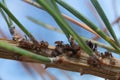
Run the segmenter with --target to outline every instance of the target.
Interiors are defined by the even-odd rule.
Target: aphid
[[[52,50],[51,57],[55,57],[59,55],[58,54],[55,50],[53,52]]]
[[[80,46],[77,44],[75,42],[73,38],[72,37],[69,41],[71,46],[74,50],[80,50]]]
[[[48,44],[49,46],[48,42],[44,41],[39,42],[41,43],[37,42],[34,43],[33,41],[32,49],[36,52],[41,51],[43,49],[48,49]]]
[[[15,32],[15,26],[11,26],[9,29],[10,32],[13,36]]]
[[[63,43],[62,41],[56,41],[55,44],[56,44],[55,49],[52,53],[51,55],[54,57],[58,56],[64,53],[64,49],[62,48],[64,48]]]
[[[87,59],[87,63],[91,66],[93,67],[97,67],[100,68],[101,66],[101,61],[94,55],[92,56],[91,56]]]
[[[55,57],[61,55],[62,53],[57,50],[54,50],[51,54],[52,57]]]
[[[80,56],[80,46],[78,44],[76,44],[73,38],[71,38],[69,39],[70,45],[67,45],[68,47],[65,48],[65,50],[70,51],[67,54],[69,54],[69,56],[73,57],[72,56]],[[65,45],[66,46],[66,45]]]
[[[15,30],[15,27],[11,27],[10,30],[11,35],[12,33],[12,39],[17,42],[19,42],[25,39]]]
[[[66,50],[72,47],[68,44],[65,44],[64,46],[64,50],[65,48]]]
[[[74,52],[74,51],[70,45],[69,44],[65,44],[63,50],[65,54],[66,52],[67,56],[72,57],[72,56]]]
[[[41,41],[40,44],[41,47],[44,48],[48,48],[48,44],[49,46],[48,42],[44,41]]]
[[[64,47],[64,51],[72,51],[74,55],[76,52],[69,44],[68,45],[67,43]]]
[[[79,45],[77,45],[74,41],[72,37],[70,40],[70,44],[63,44],[63,41],[57,41],[55,42],[56,46],[55,50],[52,52],[53,57],[54,56],[58,56],[64,53],[66,53],[67,56],[71,57],[76,56],[80,56],[80,52],[81,54]]]
[[[61,54],[63,54],[63,48],[61,47],[56,47],[55,51],[60,55]]]
[[[75,43],[73,38],[69,38],[69,40],[71,47],[75,46],[77,44]]]
[[[111,53],[109,52],[105,52],[105,57],[113,58],[111,57],[113,57]]]
[[[76,56],[78,58],[80,58],[81,54],[81,50],[78,50]]]
[[[56,46],[62,47],[63,45],[63,41],[57,41],[55,42]]]
[[[112,58],[112,56],[113,58],[112,53],[106,51],[103,55],[103,53],[101,53],[101,57],[104,58]]]
[[[32,49],[33,44],[31,42],[23,40],[21,40],[18,45],[19,47],[28,49]]]
[[[67,56],[71,57],[76,56],[77,53],[79,49],[76,47],[72,47],[68,44],[67,43],[64,47],[64,52],[68,53],[67,54]]]
[[[105,58],[103,53],[101,51],[100,56],[103,58]]]

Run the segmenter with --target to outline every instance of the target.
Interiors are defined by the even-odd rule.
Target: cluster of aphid
[[[102,64],[104,64],[102,60],[101,59],[109,58],[110,60],[110,64],[115,65],[115,61],[112,59],[113,57],[111,52],[106,51],[103,53],[98,52],[97,49],[97,45],[92,43],[91,41],[86,41],[87,45],[93,50],[95,54],[92,56],[91,56],[87,59],[87,63],[91,66],[96,67],[101,67]]]
[[[49,42],[43,41],[35,43],[31,42],[33,41],[29,41],[22,39],[24,40],[19,41],[18,47],[19,45],[19,47],[31,50],[35,50],[33,51],[37,52],[41,51],[44,47],[44,49],[47,49],[49,44],[47,43]]]
[[[63,44],[63,41],[56,41],[55,44],[56,44],[55,49],[51,52],[50,56],[53,57],[55,57],[63,54],[66,53],[66,55],[70,57],[74,57],[79,58],[81,55],[81,49],[79,45],[75,43],[73,38],[70,38],[69,41],[70,44]],[[13,40],[17,41],[19,43],[18,45],[19,47],[31,50],[34,50],[36,53],[41,51],[43,49],[48,49],[48,44],[49,46],[48,42],[45,41],[37,42],[26,40],[28,39],[21,38],[21,36],[17,34],[17,33],[14,26],[13,25],[10,29],[10,31],[13,36]],[[90,41],[86,41],[86,44],[92,49],[95,54],[92,56],[91,56],[87,59],[87,63],[92,66],[95,67],[101,67],[102,61],[98,58],[103,58],[101,59],[108,58],[112,58],[113,57],[111,53],[106,51],[107,52],[102,53],[98,52],[97,49],[97,44],[94,44]],[[111,59],[111,64],[114,64],[115,66],[115,62]]]
[[[101,67],[101,62],[98,58],[97,56],[93,55],[94,56],[90,56],[87,60],[87,62],[90,66],[97,67]],[[97,50],[97,45],[92,43],[91,41],[86,41],[86,43],[96,54]]]
[[[70,44],[63,44],[63,41],[57,41],[55,42],[56,46],[55,50],[53,51],[52,55],[55,56],[55,57],[60,55],[66,52],[68,53],[66,54],[72,57],[76,55],[81,53],[81,49],[79,45],[74,42],[73,38],[72,38],[69,40]],[[97,44],[94,44],[90,41],[86,41],[86,43],[93,51],[94,53],[95,51],[96,56],[103,58],[109,58],[113,57],[111,53],[106,51],[107,52],[101,53],[100,54],[97,50]]]
[[[72,57],[79,58],[81,55],[81,49],[79,45],[75,43],[73,38],[72,38],[69,40],[70,44],[63,44],[63,42],[61,41],[57,41],[55,42],[56,46],[55,50],[52,52],[52,56],[54,57],[64,54],[62,53],[66,53],[67,56]],[[110,58],[113,58],[112,54],[110,52],[106,51],[103,53],[98,52],[97,48],[97,44],[94,44],[90,41],[86,41],[86,44],[92,49],[95,54],[93,55],[88,57],[87,62],[90,66],[95,67],[102,67],[100,66],[104,63],[103,62],[101,59],[109,58],[110,60],[110,64],[115,65],[115,61],[112,59]]]
[[[76,56],[80,56],[80,52],[81,54],[80,49],[81,49],[79,45],[76,44],[72,38],[70,40],[70,44],[63,44],[63,41],[57,41],[55,42],[56,46],[55,50],[52,52],[52,56],[56,57],[57,56],[62,55],[60,54],[66,53],[67,56],[72,57]]]
[[[81,49],[79,45],[75,43],[73,38],[70,38],[69,41],[70,44],[63,44],[63,41],[56,41],[55,44],[56,44],[55,49],[51,52],[50,56],[53,57],[59,56],[64,54],[68,56],[68,57],[72,57],[79,58],[81,55]],[[91,41],[86,41],[86,44],[92,49],[95,54],[93,56],[89,56],[87,60],[87,62],[90,66],[97,67],[102,67],[100,66],[104,63],[98,58],[103,58],[101,59],[107,58],[111,58],[113,57],[111,53],[106,51],[107,52],[102,53],[98,52],[97,49],[97,45],[92,43]],[[37,52],[41,51],[43,49],[48,49],[48,44],[49,46],[48,42],[44,41],[38,42],[39,43],[34,43],[34,42],[22,39],[22,40],[19,41],[19,47],[27,49],[36,51]],[[112,59],[111,64],[115,64],[115,63]]]

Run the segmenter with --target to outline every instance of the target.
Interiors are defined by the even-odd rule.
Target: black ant
[[[86,43],[94,52],[97,51],[97,44],[93,44],[92,42],[87,40]]]

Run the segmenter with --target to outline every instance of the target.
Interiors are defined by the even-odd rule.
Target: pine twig
[[[62,69],[67,70],[78,72],[80,72],[82,74],[90,74],[101,77],[108,79],[114,79],[119,78],[120,66],[120,60],[114,58],[110,59],[112,58],[104,58],[103,61],[104,61],[100,68],[98,70],[98,67],[94,67],[89,65],[87,62],[88,58],[89,58],[88,54],[87,54],[83,51],[81,49],[81,54],[80,58],[70,57],[69,57],[66,55],[64,55],[58,56],[60,60],[56,62],[50,63],[46,63],[30,58],[26,56],[19,55],[15,53],[11,52],[13,51],[8,51],[2,48],[0,48],[0,58],[2,58],[14,60],[25,62],[37,63],[41,63],[46,64],[47,67],[53,67]],[[54,49],[53,47],[51,50],[50,46],[46,52],[46,49],[43,48],[39,53],[44,54],[50,54]],[[10,45],[18,46],[18,44],[16,42],[8,40],[4,40],[2,41],[7,41],[5,42],[12,44]],[[111,60],[115,61],[115,64],[111,64],[110,62]],[[1,38],[0,42],[2,40]]]

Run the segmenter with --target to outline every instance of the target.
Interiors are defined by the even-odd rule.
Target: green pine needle
[[[22,25],[12,13],[0,2],[0,8],[2,8],[6,13],[18,26],[18,28],[19,26],[21,30],[28,36],[33,39],[34,39],[34,38],[30,32]]]
[[[47,29],[58,32],[63,34],[63,32],[61,30],[54,27],[41,21],[29,16],[27,16],[28,19],[36,24],[37,24]]]
[[[56,2],[66,9],[79,19],[82,21],[92,29],[97,33],[105,40],[109,43],[119,52],[120,52],[120,49],[119,48],[113,40],[109,37],[102,31],[94,24],[84,16],[79,12],[69,5],[62,0],[55,0]]]
[[[21,48],[19,48],[15,46],[13,46],[9,44],[4,42],[5,41],[0,41],[0,47],[4,49],[18,54],[32,58],[36,60],[38,60],[45,63],[50,63],[51,61],[49,58],[39,55],[36,54]]]
[[[68,38],[69,38],[70,35],[75,39],[83,50],[87,52],[85,53],[89,53],[87,54],[92,55],[93,53],[91,49],[86,45],[85,41],[82,40],[82,39],[71,27],[65,20],[62,16],[55,3],[56,2],[50,3],[53,4],[54,8],[52,8],[48,3],[50,2],[46,0],[37,0],[38,3],[50,14],[51,14],[58,24]]]
[[[111,26],[111,25],[104,12],[97,0],[91,0],[92,3],[97,11],[99,15],[102,19],[108,30],[112,36],[115,41],[116,41],[118,46],[120,46],[119,43],[119,41],[118,41],[116,36]]]

